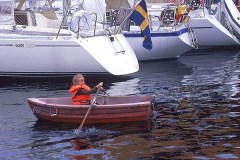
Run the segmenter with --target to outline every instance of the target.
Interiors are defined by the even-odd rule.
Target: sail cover
[[[13,25],[14,23],[14,5],[13,1],[9,0],[0,0],[0,24],[5,25],[3,24],[9,25]]]
[[[97,17],[98,21],[103,22],[105,18],[106,6],[105,0],[84,0],[83,3],[84,1],[83,6],[83,8],[92,13],[96,13],[97,15]]]
[[[130,4],[129,4],[128,0],[106,0],[107,8],[108,9],[114,9],[127,8],[131,8]]]

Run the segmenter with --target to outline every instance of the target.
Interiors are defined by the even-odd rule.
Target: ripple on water
[[[145,159],[239,159],[240,119],[239,115],[240,79],[239,73],[240,69],[240,62],[239,53],[235,51],[211,51],[208,50],[182,56],[177,60],[162,61],[145,63],[140,63],[140,68],[139,72],[119,77],[98,76],[92,77],[86,77],[86,81],[91,87],[97,84],[98,82],[103,81],[105,90],[112,95],[144,95],[157,94],[158,107],[155,110],[158,115],[149,121],[105,124],[84,125],[83,132],[78,135],[72,134],[81,124],[58,123],[38,120],[33,116],[25,98],[32,97],[59,97],[72,96],[68,93],[71,83],[71,78],[66,81],[58,82],[53,81],[29,82],[25,82],[1,83],[0,94],[0,158],[3,159]]]

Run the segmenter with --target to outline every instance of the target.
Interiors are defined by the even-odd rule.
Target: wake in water
[[[97,129],[93,127],[94,128],[84,128],[81,130],[79,130],[77,129],[72,132],[78,136],[90,136],[102,134],[111,134],[118,133],[118,131],[111,131],[107,130]]]

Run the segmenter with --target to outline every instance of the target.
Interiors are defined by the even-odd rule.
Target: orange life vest
[[[90,90],[90,89],[86,84],[83,84],[79,85],[73,85],[69,91],[70,92],[72,92],[72,100],[74,105],[91,104],[89,103],[91,98],[92,94],[86,95],[76,95],[76,94],[80,88],[82,88],[86,90]]]

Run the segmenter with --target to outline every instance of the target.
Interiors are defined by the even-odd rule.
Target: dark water
[[[33,115],[27,103],[26,98],[31,97],[54,97],[71,96],[68,92],[71,82],[71,78],[45,80],[47,79],[5,79],[1,78],[0,91],[0,159],[16,159],[20,160],[31,159],[105,159],[109,160],[116,159],[122,160],[123,159],[133,160],[144,159],[194,159],[198,160],[225,159],[240,159],[240,103],[240,55],[239,50],[202,50],[195,52],[190,52],[182,56],[177,60],[172,60],[156,62],[141,63],[139,72],[125,76],[98,76],[86,77],[86,82],[90,87],[103,80],[106,91],[113,95],[146,95],[157,94],[158,107],[154,110],[156,111],[155,117],[147,121],[137,122],[85,125],[84,130],[80,135],[72,134],[80,124],[57,123],[42,121],[38,121]]]

